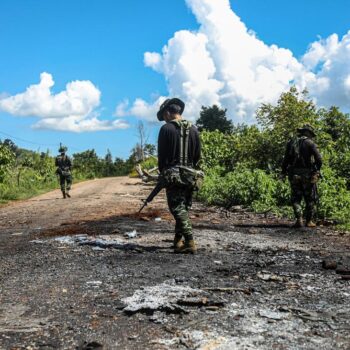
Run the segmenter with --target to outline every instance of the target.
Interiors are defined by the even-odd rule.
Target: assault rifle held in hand
[[[139,213],[146,207],[148,203],[152,202],[152,201],[165,186],[164,185],[163,181],[159,178],[157,183],[153,190],[152,191],[149,195],[144,201],[143,199],[143,204],[139,211]]]

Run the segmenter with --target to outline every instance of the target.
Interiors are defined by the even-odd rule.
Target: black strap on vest
[[[292,150],[291,148],[293,159],[293,165],[294,167],[299,160],[301,161],[303,167],[306,168],[306,166],[304,158],[302,154],[301,153],[302,146],[307,137],[303,136],[295,138],[292,144]]]
[[[176,126],[180,128],[180,159],[179,165],[188,166],[188,151],[189,137],[190,129],[192,125],[190,122],[183,120],[179,120],[181,121],[172,121]]]

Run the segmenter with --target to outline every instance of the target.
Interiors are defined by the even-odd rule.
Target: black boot
[[[72,198],[71,197],[68,190],[66,191],[66,195],[68,198]]]
[[[66,197],[66,193],[63,189],[62,191],[62,193],[64,200]]]

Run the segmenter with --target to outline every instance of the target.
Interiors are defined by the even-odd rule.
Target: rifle
[[[142,200],[143,201],[143,205],[141,207],[139,211],[139,213],[146,207],[148,203],[152,202],[152,201],[165,186],[163,181],[160,179],[158,179],[158,181],[156,185],[149,195],[146,199]]]
[[[318,207],[319,203],[319,200],[318,187],[316,183],[314,185],[313,183],[312,192],[312,198],[315,202]]]

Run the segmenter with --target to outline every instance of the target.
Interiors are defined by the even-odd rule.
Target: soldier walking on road
[[[55,164],[57,168],[56,170],[56,174],[59,175],[60,185],[63,197],[64,198],[68,197],[69,198],[71,197],[69,193],[70,189],[71,189],[72,179],[71,171],[72,165],[71,159],[66,155],[67,149],[67,147],[60,145],[59,151],[60,153],[61,154],[56,157]]]
[[[158,165],[161,176],[164,179],[169,209],[176,221],[174,243],[174,251],[177,253],[196,253],[196,247],[192,233],[192,226],[189,217],[189,210],[191,206],[193,193],[197,188],[199,180],[203,178],[203,173],[195,169],[199,161],[201,149],[199,134],[196,127],[189,122],[181,118],[185,107],[184,102],[177,98],[167,99],[161,106],[157,114],[158,121],[164,121],[167,123],[161,127],[158,139]]]
[[[322,159],[317,147],[313,140],[315,136],[314,128],[307,124],[297,130],[298,132],[297,136],[288,142],[282,166],[282,177],[288,175],[291,187],[291,200],[296,220],[294,227],[303,227],[303,216],[301,204],[303,197],[306,205],[305,211],[306,227],[315,227],[316,225],[313,221],[315,213],[315,207],[318,199],[317,188],[317,182],[320,176],[320,171],[322,164]]]

